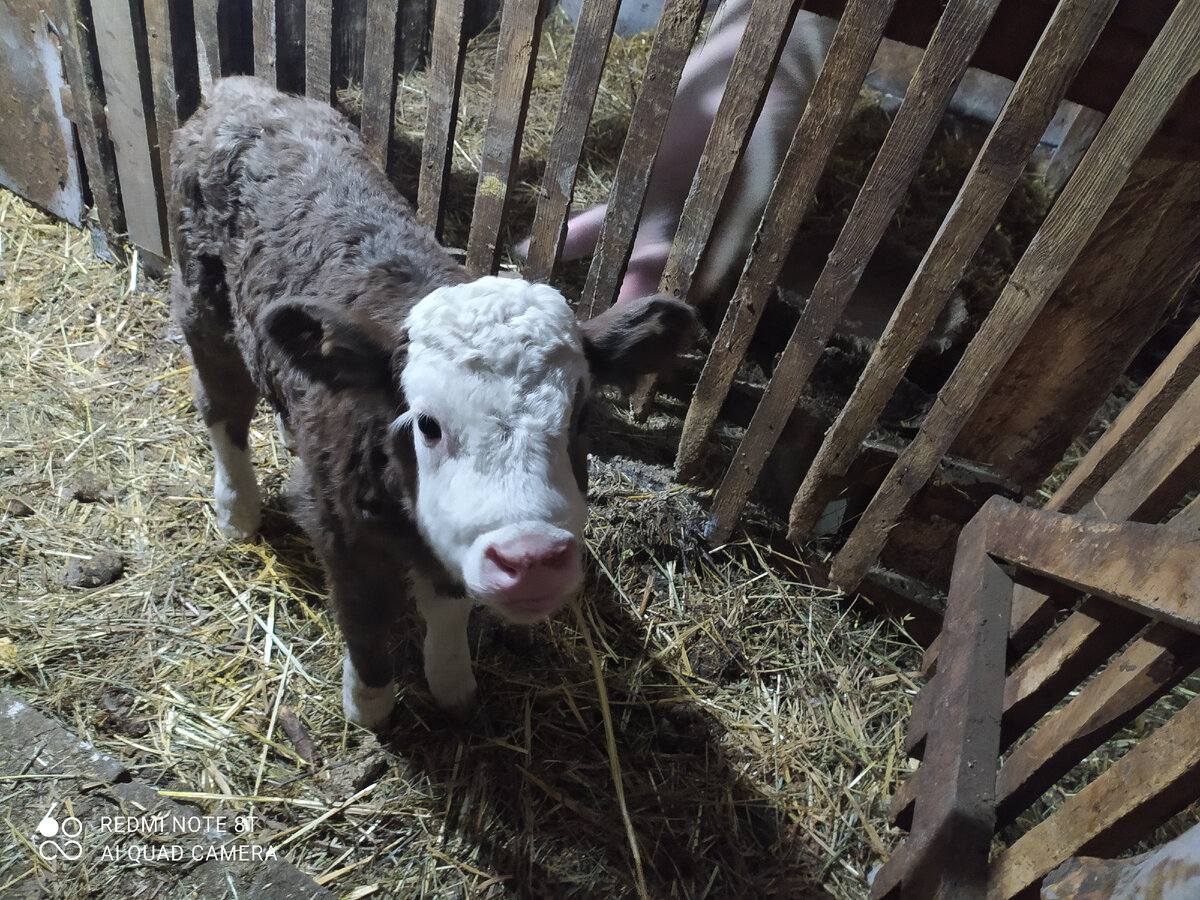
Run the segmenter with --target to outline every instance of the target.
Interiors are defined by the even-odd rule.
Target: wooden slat
[[[1168,722],[1140,742],[1123,757],[998,856],[991,866],[988,900],[1007,900],[1030,888],[1062,861],[1079,853],[1114,855],[1145,837],[1151,828],[1194,800],[1200,790],[1200,699],[1194,699]]]
[[[137,43],[129,5],[121,0],[92,0],[94,31],[105,87],[107,116],[115,149],[123,204],[130,240],[137,246],[161,259],[167,256],[163,217],[160,202],[162,194],[154,176],[155,172],[147,112],[142,105],[142,88],[136,54],[130,51]]]
[[[518,161],[518,153],[527,112],[536,51],[542,28],[539,0],[509,0],[503,5],[491,109],[485,133],[483,152],[467,251],[466,267],[474,278],[496,272],[499,237],[508,198]]]
[[[764,103],[769,86],[802,0],[752,0],[745,32],[731,65],[730,73],[681,215],[680,225],[666,261],[659,291],[681,298],[687,298],[696,268],[708,244],[722,198],[749,139],[752,128]]]
[[[810,467],[792,505],[788,538],[797,542],[806,538],[816,524],[839,478],[845,475],[863,440],[885,406],[993,224],[1035,147],[1057,110],[1062,97],[1103,28],[1117,0],[1069,0],[1058,7],[983,146],[938,233],[894,311],[849,400],[842,409]]]
[[[997,779],[997,828],[1003,828],[1073,767],[1200,665],[1200,639],[1162,622],[1153,626],[1090,682],[1062,709],[1028,738],[1006,759]]]
[[[1135,522],[1109,523],[1024,507],[995,497],[989,504],[994,504],[1012,530],[997,537],[988,549],[995,557],[1162,620],[1200,634],[1200,559],[1194,541],[1158,527]]]
[[[937,777],[925,780],[914,812],[912,836],[906,842],[904,854],[888,863],[877,875],[870,896],[887,896],[898,882],[904,897],[933,897],[960,900],[983,897],[986,884],[988,853],[993,834],[995,763],[999,750],[1003,684],[995,675],[1004,668],[1012,581],[986,552],[991,539],[989,516],[979,515],[963,530],[952,578],[945,627],[949,639],[939,675],[944,689],[937,694],[923,767],[937,773]]]
[[[363,103],[360,130],[364,143],[373,159],[383,168],[387,168],[393,126],[396,91],[396,73],[395,68],[398,0],[375,0],[367,5],[363,71]]]
[[[333,0],[305,0],[305,92],[308,97],[329,103],[332,99],[331,77]]]
[[[1196,379],[1181,395],[1137,448],[1112,475],[1108,481],[1079,512],[1083,516],[1119,522],[1127,519],[1157,521],[1170,510],[1200,475],[1200,434],[1194,426],[1200,419],[1200,379]],[[1050,600],[1040,592],[1024,590],[1014,599],[1013,630],[1022,629],[1027,621],[1042,617]]]
[[[582,6],[563,87],[561,104],[554,130],[531,234],[529,252],[524,274],[528,280],[550,282],[560,256],[565,232],[565,224],[573,193],[580,154],[591,117],[602,74],[605,58],[620,5],[619,0],[593,0]]]
[[[174,56],[172,46],[172,30],[169,7],[167,0],[144,0],[143,8],[145,17],[154,101],[156,146],[162,183],[166,189],[171,183],[170,148],[172,135],[178,126],[177,101]],[[174,257],[173,232],[168,226],[168,237],[172,257]],[[165,200],[169,210],[171,190],[165,189]]]
[[[1075,512],[1093,497],[1102,484],[1107,482],[1157,424],[1186,388],[1200,378],[1200,320],[1196,321],[1083,459],[1075,468],[1046,504],[1045,508],[1065,512]]]
[[[622,275],[629,259],[650,176],[683,68],[697,33],[706,4],[704,0],[666,0],[647,62],[642,84],[632,112],[628,136],[622,150],[610,192],[607,212],[600,231],[578,310],[581,318],[588,319],[610,307],[617,296]]]
[[[866,264],[900,203],[939,121],[965,72],[972,53],[985,30],[1000,0],[950,0],[894,121],[775,370],[764,397],[724,477],[713,504],[709,540],[716,544],[727,540],[795,402],[860,279]]]
[[[418,193],[418,218],[440,238],[442,234],[444,197],[450,173],[464,61],[465,42],[463,36],[464,0],[440,0],[436,5],[430,55],[426,119]]]
[[[198,62],[202,91],[205,95],[213,82],[223,76],[219,35],[220,33],[218,16],[219,0],[193,0],[193,12]]]
[[[275,86],[277,82],[277,55],[276,38],[277,34],[275,0],[253,0],[252,13],[254,72],[256,76]]]
[[[116,162],[109,136],[107,120],[103,112],[103,90],[96,77],[98,65],[87,39],[82,0],[59,0],[58,25],[63,53],[64,71],[71,87],[72,119],[77,128],[94,205],[101,228],[108,236],[125,232],[124,218],[116,172]]]
[[[852,589],[880,554],[888,534],[911,499],[928,478],[1068,270],[1126,178],[1134,159],[1141,153],[1175,99],[1200,67],[1200,0],[1181,0],[1088,152],[1010,278],[999,300],[945,385],[921,429],[873,499],[832,566],[833,577],[844,589]]]
[[[711,432],[786,259],[780,248],[790,247],[815,195],[816,186],[835,143],[857,99],[895,0],[851,0],[839,24],[807,105],[789,147],[764,212],[756,246],[768,252],[753,252],[741,277],[700,376],[683,425],[676,462],[680,477],[687,480],[695,475]]]

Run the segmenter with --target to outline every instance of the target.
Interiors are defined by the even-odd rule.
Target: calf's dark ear
[[[391,352],[375,341],[341,312],[312,302],[300,301],[285,301],[270,308],[263,318],[263,328],[268,338],[289,361],[309,379],[335,390],[350,388],[385,387],[391,382]]]
[[[589,321],[581,323],[584,351],[594,378],[599,381],[616,385],[630,393],[640,377],[651,372],[658,373],[667,370],[675,358],[691,346],[696,334],[696,315],[688,303],[663,295],[657,294],[639,300],[617,304]]]

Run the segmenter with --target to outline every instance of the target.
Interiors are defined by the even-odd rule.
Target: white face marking
[[[229,436],[224,423],[219,422],[209,429],[211,443],[215,460],[214,495],[219,530],[226,536],[235,539],[247,539],[257,531],[261,520],[259,491],[248,449],[236,446]]]
[[[580,387],[587,388],[589,377],[577,322],[563,297],[551,287],[489,276],[466,285],[438,289],[415,306],[407,322],[410,343],[402,383],[409,410],[396,425],[410,428],[418,468],[417,520],[421,533],[450,573],[461,578],[472,595],[512,618],[535,619],[551,612],[579,585],[579,550],[586,511],[585,498],[576,481],[569,452],[571,421]]]

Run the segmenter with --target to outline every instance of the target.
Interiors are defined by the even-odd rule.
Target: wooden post
[[[86,29],[91,27],[83,19],[82,0],[61,0],[58,26],[62,38],[64,67],[68,82],[71,86],[72,118],[77,128],[95,208],[101,229],[110,237],[125,232],[125,224],[118,182],[115,157],[110,139],[107,119],[103,112],[104,100],[102,87],[98,81],[99,67],[86,36]]]
[[[573,193],[580,154],[591,117],[602,74],[605,57],[620,6],[618,0],[593,0],[583,5],[574,40],[560,105],[531,233],[529,254],[525,274],[528,280],[550,282],[561,253],[566,221]]]
[[[363,103],[360,129],[364,143],[376,162],[386,170],[394,124],[394,110],[396,94],[396,49],[398,0],[376,0],[368,5],[363,62]]]
[[[307,96],[327,103],[332,100],[331,77],[333,0],[305,0],[305,92]]]
[[[444,196],[450,173],[464,61],[465,40],[463,36],[464,0],[440,0],[436,7],[430,55],[427,112],[418,189],[418,218],[440,238],[442,233]]]
[[[276,40],[277,34],[275,0],[252,0],[254,69],[255,75],[274,87],[277,83],[277,53]]]
[[[150,127],[144,107],[141,76],[137,63],[137,54],[131,52],[138,42],[129,5],[121,0],[92,0],[94,30],[105,84],[107,115],[112,134],[129,237],[134,244],[162,261],[167,255],[160,185],[155,176],[158,168],[153,158]]]
[[[206,94],[214,81],[222,77],[223,71],[220,41],[219,10],[218,0],[193,0],[193,9],[195,36],[202,92]]]
[[[164,0],[145,0],[143,5],[146,24],[154,102],[156,146],[164,194],[164,204],[170,213],[171,180],[170,147],[171,137],[178,126],[176,76],[172,40],[172,27],[169,4]],[[168,222],[167,232],[171,255],[174,259],[174,233]]]
[[[503,6],[491,109],[485,133],[484,146],[468,244],[466,266],[473,277],[495,273],[499,238],[518,161],[520,144],[527,113],[537,47],[539,43],[543,21],[539,0],[510,0]]]

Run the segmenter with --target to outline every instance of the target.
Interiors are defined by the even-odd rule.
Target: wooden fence
[[[1200,0],[756,0],[662,279],[661,290],[685,298],[792,23],[801,7],[840,18],[830,51],[787,152],[751,254],[695,380],[676,458],[682,478],[696,478],[722,416],[746,427],[714,497],[710,539],[729,537],[790,420],[803,422],[802,439],[779,451],[775,467],[793,476],[789,537],[803,543],[831,501],[855,486],[869,500],[845,513],[844,542],[826,571],[837,585],[898,590],[879,560],[903,569],[908,550],[886,553],[907,535],[935,532],[921,576],[945,584],[958,530],[993,492],[1017,496],[1036,487],[1085,425],[1200,266],[1200,86]],[[204,85],[221,74],[250,70],[284,87],[327,100],[349,71],[362,79],[362,135],[379,161],[389,158],[397,71],[427,59],[430,88],[417,203],[421,220],[440,228],[448,185],[467,33],[481,20],[480,3],[396,0],[190,0],[57,0],[50,12],[71,89],[65,109],[76,125],[96,214],[109,234],[124,234],[149,257],[169,258],[163,185],[169,177],[166,137],[198,102]],[[947,214],[844,406],[834,418],[804,417],[801,395],[969,64],[1012,78],[1015,86]],[[1016,183],[1062,99],[1081,101],[1106,120],[908,445],[868,440],[883,410]],[[740,384],[737,375],[834,148],[884,35],[925,49],[909,90],[764,390]],[[613,184],[609,209],[582,293],[580,315],[591,316],[614,302],[679,74],[700,30],[706,0],[666,0]],[[474,274],[496,271],[545,10],[543,0],[508,0],[501,8],[494,88],[465,260]],[[591,0],[582,7],[533,226],[526,277],[554,281],[581,152],[618,8],[618,0]],[[928,592],[901,579],[901,592],[937,609]]]

